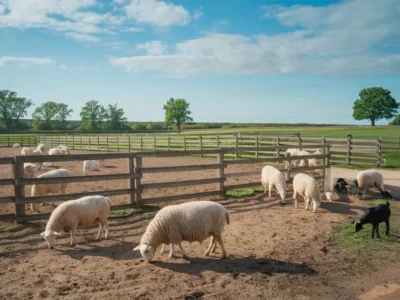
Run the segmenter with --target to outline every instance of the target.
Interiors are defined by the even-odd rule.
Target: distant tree
[[[400,114],[398,114],[394,119],[393,121],[388,124],[390,125],[400,125]]]
[[[68,105],[63,103],[60,103],[59,106],[59,110],[56,118],[59,122],[58,127],[62,130],[63,130],[67,129],[68,125],[68,123],[66,120],[70,115],[73,111],[73,109],[69,109]]]
[[[191,115],[191,111],[189,109],[189,103],[184,99],[178,99],[170,98],[164,106],[163,108],[165,111],[165,125],[168,126],[174,124],[177,126],[178,132],[182,131],[181,130],[181,125],[191,122],[193,122],[193,119],[189,116]]]
[[[106,112],[105,108],[97,101],[93,100],[86,102],[82,109],[80,113],[81,119],[81,126],[86,129],[97,130],[99,129],[102,122],[105,119],[107,110]]]
[[[105,114],[105,118],[107,121],[107,129],[116,130],[122,130],[127,119],[124,115],[125,114],[123,109],[121,108],[117,108],[117,104],[113,105],[109,105],[107,110]]]
[[[55,128],[56,126],[55,121],[60,111],[61,104],[51,101],[44,103],[40,106],[35,109],[32,115],[33,120],[34,118],[33,126],[35,130],[50,130]]]
[[[33,101],[21,97],[17,97],[17,93],[12,91],[6,90],[0,90],[0,117],[3,121],[6,129],[9,132],[15,129],[20,119],[27,114],[27,109],[33,105]]]
[[[150,122],[146,125],[146,129],[148,130],[152,130],[153,128],[153,124],[154,123]]]
[[[381,87],[372,87],[361,90],[359,94],[360,99],[358,99],[354,102],[353,109],[353,115],[354,119],[359,120],[370,120],[372,126],[375,126],[375,122],[383,118],[388,119],[392,118],[396,115],[397,111],[400,106],[392,96],[390,91]]]
[[[142,124],[138,123],[133,123],[131,127],[131,129],[136,131],[139,130],[145,130],[146,128],[146,126]]]

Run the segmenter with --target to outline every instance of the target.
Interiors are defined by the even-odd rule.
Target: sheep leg
[[[298,195],[297,191],[294,191],[293,197],[295,201],[295,208],[297,208],[297,203],[298,205],[297,200]]]
[[[376,225],[372,224],[373,228],[372,229],[372,239],[374,239],[374,237]]]
[[[264,186],[264,195],[266,193],[267,187],[266,185],[262,185]]]
[[[315,201],[313,199],[312,203],[313,207],[313,212],[315,213],[316,212],[316,208],[317,206]]]
[[[227,254],[224,246],[223,241],[221,237],[221,235],[217,235],[216,237],[215,235],[215,238],[220,245],[222,250],[223,258],[226,258],[227,256]]]
[[[96,240],[100,240],[99,239],[101,233],[102,225],[100,222],[99,227],[99,229],[98,234],[96,238]]]
[[[309,205],[309,198],[307,197],[303,198],[305,199],[305,210],[307,210]]]
[[[160,253],[164,253],[165,251],[165,244],[162,244],[162,246],[160,252]]]
[[[103,225],[105,232],[105,239],[109,238],[108,237],[109,231],[108,223],[107,220],[106,220]]]
[[[213,241],[212,250],[211,248],[211,253],[215,253],[216,252],[217,244],[215,238]]]
[[[206,251],[204,255],[207,256],[209,256],[211,251],[212,251],[213,247],[215,243],[215,240],[213,236],[212,235],[210,241],[209,246]]]
[[[389,223],[389,219],[388,219],[385,221],[386,225],[386,230],[385,235],[388,236],[389,234],[390,224]]]
[[[175,257],[174,256],[174,245],[172,242],[170,245],[169,258]]]
[[[76,244],[76,240],[75,236],[74,231],[71,230],[70,232],[71,240],[71,246],[75,246]]]
[[[270,181],[269,186],[269,198],[271,198],[271,193],[272,185]]]
[[[184,250],[180,242],[179,244],[178,244],[181,251],[184,259],[188,259],[188,255],[187,254]],[[171,244],[172,246],[174,245],[172,244]]]

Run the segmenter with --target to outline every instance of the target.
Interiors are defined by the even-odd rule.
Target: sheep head
[[[139,245],[132,250],[135,251],[140,251],[141,254],[144,259],[148,262],[150,262],[152,259],[154,255],[154,251],[155,252],[153,247],[146,244],[141,244]]]
[[[46,230],[40,234],[46,241],[48,245],[49,249],[53,249],[56,244],[56,237],[58,237],[62,235],[62,233],[59,233],[55,231],[51,230]]]

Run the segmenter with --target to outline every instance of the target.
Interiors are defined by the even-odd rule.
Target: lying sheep
[[[56,193],[60,192],[64,195],[66,193],[66,189],[68,185],[68,182],[64,183],[46,184],[38,184],[32,185],[31,192],[31,196],[39,196],[46,195],[50,193]],[[56,170],[52,170],[42,174],[37,177],[38,178],[47,178],[62,177],[66,177],[71,176],[71,172],[65,169],[58,169]],[[34,211],[34,209],[35,205],[31,204],[31,210]]]
[[[15,144],[14,143],[12,147],[15,148],[19,148],[20,146],[20,144],[16,143]]]
[[[98,171],[100,170],[99,166],[97,162],[93,160],[85,160],[83,163],[83,170],[84,176],[89,175],[90,173],[90,171]]]
[[[36,148],[36,150],[39,150],[41,152],[45,152],[46,148],[45,144],[38,144]]]
[[[64,145],[60,145],[56,147],[63,153],[61,154],[68,155],[71,153],[71,152],[69,147]]]
[[[372,169],[362,171],[358,172],[356,178],[353,182],[357,188],[359,192],[360,189],[364,189],[364,194],[366,195],[369,188],[377,187],[381,190],[384,190],[384,182],[382,174],[379,171]]]
[[[75,234],[77,230],[78,226],[83,227],[99,224],[99,229],[96,240],[100,237],[102,226],[104,227],[105,235],[105,239],[107,239],[109,231],[108,224],[108,219],[110,212],[111,200],[107,197],[96,195],[91,196],[86,196],[75,200],[71,200],[61,203],[52,213],[46,226],[45,231],[40,234],[46,241],[50,249],[53,249],[56,243],[56,237],[61,236],[63,232],[71,234],[71,245],[75,245],[76,241]]]
[[[315,213],[317,208],[320,206],[321,201],[321,197],[318,184],[316,180],[312,177],[308,175],[303,173],[298,173],[300,174],[295,175],[293,181],[293,187],[294,193],[293,197],[295,201],[295,206],[297,209],[297,203],[298,199],[297,199],[299,195],[303,197],[305,201],[305,209],[307,210],[310,202],[312,202],[313,208],[313,212]]]
[[[50,148],[48,154],[51,155],[63,155],[64,153],[61,149],[57,148]],[[50,166],[54,165],[53,164],[53,162],[50,162]]]
[[[374,233],[376,230],[377,237],[380,238],[379,229],[379,224],[385,221],[386,225],[386,230],[385,235],[389,235],[389,229],[390,225],[389,223],[389,219],[391,215],[391,211],[389,207],[390,205],[387,200],[386,204],[381,204],[374,207],[368,208],[363,215],[359,220],[355,222],[355,232],[360,231],[363,227],[364,224],[372,224],[373,228],[372,229],[372,240],[374,237]]]
[[[283,201],[286,199],[286,192],[287,188],[286,181],[283,174],[277,169],[272,166],[268,165],[264,167],[263,168],[261,174],[261,182],[264,187],[264,193],[266,193],[267,185],[268,187],[269,193],[269,197],[271,197],[271,190],[273,186],[274,186]]]
[[[184,258],[188,257],[181,244],[183,240],[191,242],[197,241],[201,243],[206,239],[211,236],[209,247],[205,253],[205,256],[209,256],[210,252],[216,247],[216,241],[220,244],[224,259],[227,255],[221,235],[226,221],[228,225],[230,221],[228,211],[220,204],[210,201],[195,201],[182,204],[166,206],[159,211],[147,227],[145,232],[142,237],[139,245],[132,250],[136,251],[139,250],[144,259],[149,262],[151,261],[157,248],[162,244],[177,244],[179,246]],[[171,246],[169,257],[173,257],[173,245]]]

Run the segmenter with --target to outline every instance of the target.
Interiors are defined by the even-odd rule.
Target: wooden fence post
[[[287,160],[285,160],[285,180],[288,181],[290,180],[291,164],[290,154],[289,152],[285,152],[285,158],[286,156]]]
[[[135,200],[136,204],[140,204],[141,200],[141,192],[139,193],[141,182],[141,175],[140,177],[135,179],[135,184],[134,186],[136,191],[135,196]],[[140,157],[135,157],[135,173],[142,175],[142,169],[141,171],[142,165],[142,158]]]
[[[10,136],[7,136],[7,142],[9,148],[10,146]]]
[[[217,190],[220,191],[222,197],[223,196],[225,195],[224,183],[223,179],[225,178],[224,173],[224,167],[222,166],[224,163],[224,150],[222,149],[218,152],[217,157],[217,164],[221,164],[220,168],[218,169],[217,170],[217,178],[221,179],[221,181],[217,183]]]
[[[30,136],[28,136],[28,146],[30,146],[31,145],[30,140]]]
[[[219,135],[217,135],[216,138],[216,148],[219,149]]]
[[[235,160],[237,160],[239,155],[238,147],[239,147],[238,139],[238,135],[236,133],[235,138]]]
[[[24,164],[22,163],[17,163],[14,158],[13,170],[14,184],[14,192],[15,198],[21,198],[25,197],[25,186],[20,184],[20,179],[24,179]],[[15,215],[18,220],[18,217],[25,216],[25,204],[15,204]],[[23,223],[23,221],[16,221],[17,224]]]
[[[168,135],[167,140],[167,150],[170,151],[170,138]]]
[[[20,142],[20,146],[23,147],[23,137],[22,135],[20,139],[21,141]]]
[[[255,158],[258,159],[259,157],[258,146],[259,148],[259,138],[257,137],[255,137],[255,146],[257,149],[255,153]]]
[[[155,152],[157,147],[156,146],[157,141],[156,140],[156,136],[153,136],[153,151]]]
[[[128,137],[128,152],[131,152],[131,142],[129,134]]]
[[[117,138],[117,147],[116,151],[119,152],[119,136],[117,136],[116,140]]]
[[[130,191],[129,197],[130,201],[132,204],[136,202],[136,197],[134,192],[135,190],[135,179],[133,178],[129,178],[128,181],[128,187]],[[128,172],[131,176],[132,175],[135,173],[134,162],[134,157],[132,156],[131,155],[128,159]]]
[[[322,172],[323,182],[324,190],[325,192],[326,178],[326,171],[325,167],[322,168]],[[327,151],[326,147],[323,147],[322,151],[325,156],[327,153]],[[324,166],[325,164],[326,166],[326,161],[327,163],[326,157],[324,157],[322,161]],[[314,172],[314,171],[315,170],[311,171]]]
[[[183,136],[183,148],[185,152],[186,150],[186,136]]]
[[[100,151],[99,140],[99,136],[97,136],[97,151]]]
[[[280,158],[280,147],[279,149],[280,144],[280,140],[279,136],[276,137],[276,141],[275,143],[277,147],[276,152],[278,153],[276,154],[278,158],[279,156]]]
[[[298,141],[299,149],[302,150],[302,139],[300,135],[298,135]]]
[[[80,137],[80,150],[84,149],[83,148],[83,140],[81,135]]]
[[[381,160],[381,156],[383,143],[383,138],[381,137],[379,137],[377,143],[377,167],[380,167]]]
[[[109,152],[109,139],[107,135],[106,138],[106,152]]]
[[[350,135],[348,135],[347,138],[347,165],[350,165],[351,163],[351,152],[352,148],[351,150],[352,139]]]
[[[57,136],[58,144],[59,146],[60,144],[60,136]]]
[[[143,138],[144,137],[140,136],[140,152],[144,151],[143,150]]]
[[[202,136],[199,136],[200,152],[202,150]],[[203,156],[203,155],[204,154],[200,153],[200,158],[204,157]]]

